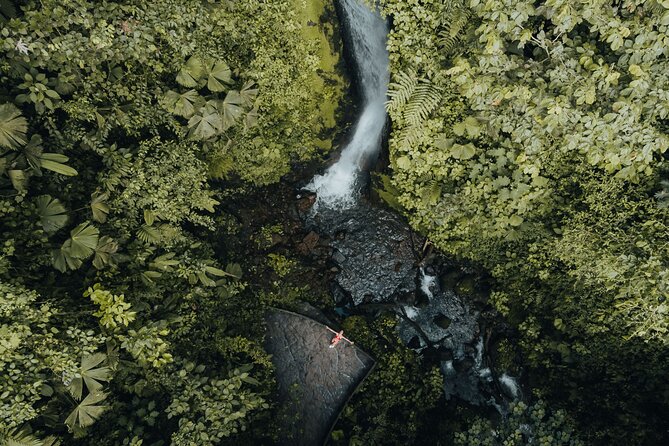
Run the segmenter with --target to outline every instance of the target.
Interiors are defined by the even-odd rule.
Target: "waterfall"
[[[365,165],[374,159],[378,153],[386,120],[385,104],[389,79],[389,62],[386,42],[388,27],[386,22],[377,11],[372,11],[359,0],[340,0],[344,16],[345,26],[349,34],[349,44],[358,75],[363,105],[363,110],[355,126],[353,136],[348,144],[342,151],[340,159],[322,175],[317,175],[305,188],[318,194],[315,209],[319,206],[335,209],[345,209],[353,206],[356,202],[361,188],[360,179]]]

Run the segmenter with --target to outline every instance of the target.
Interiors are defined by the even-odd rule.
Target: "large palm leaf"
[[[98,419],[106,409],[106,407],[98,404],[107,398],[105,394],[101,392],[92,392],[76,407],[68,417],[65,422],[71,429],[88,427],[94,423],[94,421]]]
[[[48,195],[43,195],[36,198],[37,209],[43,229],[47,232],[55,232],[66,225],[68,219],[65,207],[61,204],[59,200],[55,199]]]
[[[28,126],[27,120],[21,115],[21,112],[15,105],[7,103],[5,104],[0,104],[0,146],[8,148],[16,148],[26,144],[26,134]]]

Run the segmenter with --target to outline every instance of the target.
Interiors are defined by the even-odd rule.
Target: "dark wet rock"
[[[438,326],[443,329],[448,329],[451,323],[451,319],[446,316],[442,314],[440,314],[435,317],[434,316],[433,322]]]
[[[335,250],[332,255],[332,259],[337,265],[341,265],[346,262],[346,258],[344,254],[337,250]],[[341,271],[341,267],[339,266],[338,268],[340,272]]]
[[[424,240],[414,235],[401,217],[387,210],[374,208],[365,202],[353,208],[343,211],[318,208],[307,214],[305,220],[308,229],[320,234],[319,245],[326,239],[329,243],[329,258],[322,261],[330,268],[334,268],[330,289],[338,311],[343,315],[353,312],[372,316],[382,311],[395,311],[401,319],[398,328],[401,339],[425,358],[440,364],[444,379],[444,393],[447,399],[457,398],[475,405],[491,405],[499,409],[505,399],[494,380],[494,368],[488,364],[481,326],[486,326],[486,321],[496,324],[497,315],[488,315],[491,306],[486,305],[487,292],[483,291],[481,279],[472,268],[445,259],[434,252],[430,256]]]
[[[440,361],[442,373],[444,374],[444,392],[447,399],[455,397],[476,405],[484,404],[494,399],[495,390],[492,384],[491,370],[485,366],[483,338],[478,325],[479,312],[474,309],[462,298],[451,291],[439,291],[432,295],[430,286],[430,293],[420,292],[427,303],[423,306],[403,306],[400,311],[403,317],[399,325],[399,334],[403,341],[416,350],[423,352],[426,356],[435,357]]]
[[[450,270],[440,275],[439,280],[440,286],[442,289],[453,290],[457,284],[459,279],[462,275],[461,271],[455,270]]]
[[[312,208],[316,201],[316,195],[312,193],[305,196],[299,196],[297,203],[297,207],[298,211],[302,214],[306,213]]]
[[[438,344],[454,351],[464,353],[465,346],[475,341],[478,329],[476,312],[469,308],[458,296],[451,292],[443,292],[437,294],[428,301],[428,305],[423,308],[415,307],[404,307],[407,314],[412,321],[419,326],[427,338],[427,342],[431,344]],[[413,336],[418,334],[413,324],[400,323],[400,336],[406,343]],[[441,324],[435,323],[437,319]],[[445,324],[447,319],[449,323]]]
[[[283,414],[279,420],[282,427],[280,444],[294,446],[323,444],[332,426],[350,395],[373,367],[374,362],[371,357],[355,346],[343,341],[334,348],[328,348],[333,335],[323,324],[301,315],[281,310],[273,310],[266,315],[267,329],[265,348],[272,356],[272,360],[276,368],[278,385],[278,397],[283,409]]]
[[[337,283],[334,281],[330,283],[330,291],[337,306],[343,306],[348,303],[349,303],[351,299],[349,294],[347,294],[345,290]]]
[[[319,208],[317,215],[312,216],[310,222],[322,233],[332,236],[331,245],[333,249],[332,260],[340,270],[335,280],[353,299],[354,304],[391,302],[394,297],[414,292],[416,272],[413,234],[399,216],[382,209],[373,208],[366,204],[362,204],[343,213]]]
[[[312,231],[307,234],[297,246],[296,248],[300,254],[305,255],[311,253],[318,244],[320,237],[316,232]]]
[[[297,301],[293,303],[292,308],[295,312],[312,319],[320,323],[332,327],[334,323],[320,310],[307,302],[301,301]]]

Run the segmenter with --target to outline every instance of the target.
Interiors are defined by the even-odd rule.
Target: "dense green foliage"
[[[576,436],[563,410],[553,414],[548,412],[543,404],[539,402],[530,407],[521,402],[511,404],[509,416],[496,426],[484,420],[476,420],[467,432],[456,434],[455,443],[458,446],[520,446],[530,444],[535,444],[541,446],[582,446],[583,444]]]
[[[347,439],[349,445],[385,444],[390,445],[422,444],[425,440],[420,437],[430,430],[431,417],[426,414],[443,402],[443,378],[438,368],[421,361],[416,353],[402,343],[396,333],[397,320],[393,312],[381,316],[370,324],[359,316],[351,316],[344,321],[343,328],[368,352],[376,358],[377,363],[373,372],[363,383],[345,410],[338,424],[340,431],[332,434],[333,441],[341,436]]]
[[[404,1],[386,0],[381,3],[394,22],[390,38],[392,82],[388,109],[394,124],[390,147],[396,196],[415,227],[427,233],[435,245],[459,258],[473,260],[491,272],[496,284],[490,301],[519,328],[526,357],[541,393],[567,405],[592,441],[601,444],[657,444],[668,439],[660,427],[669,413],[666,371],[669,364],[668,216],[661,179],[666,176],[667,126],[669,79],[668,43],[669,3],[655,0],[593,1],[506,1],[500,0]]]
[[[51,444],[59,438],[63,444],[136,445],[212,445],[240,435],[268,406],[272,366],[259,344],[259,311],[252,318],[231,305],[246,288],[233,253],[219,251],[220,240],[229,228],[217,207],[235,192],[229,184],[270,184],[289,171],[291,163],[307,160],[330,147],[335,107],[342,90],[326,35],[319,40],[305,38],[307,22],[323,12],[320,2],[309,16],[298,13],[305,4],[300,1],[247,2],[173,1],[1,1],[0,47],[0,444]]]
[[[333,25],[319,20],[330,3],[323,0],[219,1],[205,0],[0,0],[0,445],[196,445],[272,443],[277,431],[270,407],[274,382],[271,360],[262,347],[262,313],[268,306],[297,307],[300,300],[330,306],[323,279],[281,244],[294,235],[289,223],[239,211],[264,186],[274,184],[295,167],[330,150],[343,84],[332,49]],[[379,0],[392,25],[389,40],[392,79],[387,106],[393,125],[389,145],[392,170],[378,176],[384,198],[443,252],[481,267],[493,277],[490,304],[515,327],[533,394],[547,403],[515,403],[508,417],[494,422],[470,416],[475,410],[444,402],[440,371],[398,340],[395,317],[380,311],[375,320],[352,315],[342,322],[348,334],[377,359],[376,368],[347,405],[331,438],[334,444],[543,444],[654,445],[667,443],[669,340],[669,4],[667,0]]]

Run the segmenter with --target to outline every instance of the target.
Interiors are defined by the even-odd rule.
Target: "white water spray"
[[[351,49],[359,76],[360,88],[364,100],[362,113],[357,123],[350,143],[343,149],[340,159],[323,174],[315,176],[306,189],[316,192],[317,200],[314,209],[320,206],[335,209],[344,209],[352,207],[356,203],[361,187],[359,180],[366,164],[370,163],[377,156],[382,140],[382,135],[386,120],[385,104],[389,79],[389,62],[386,42],[388,27],[386,22],[377,11],[372,11],[358,0],[340,0],[350,35]]]
[[[433,276],[426,273],[423,267],[421,267],[420,270],[421,275],[421,279],[420,283],[421,285],[421,289],[426,296],[430,299],[434,297],[432,289],[436,286],[437,282],[437,276]]]
[[[514,401],[518,399],[521,393],[520,387],[517,381],[514,377],[510,376],[506,373],[503,373],[499,378],[500,385],[504,387],[509,395],[513,398]]]

